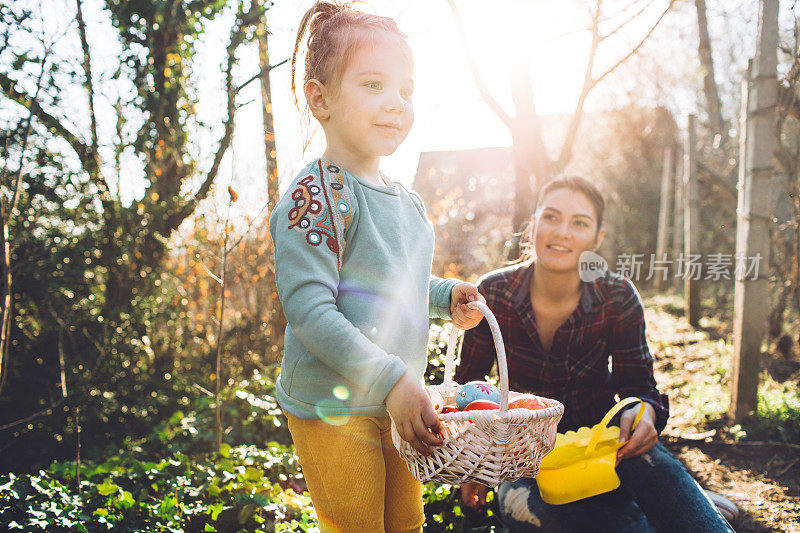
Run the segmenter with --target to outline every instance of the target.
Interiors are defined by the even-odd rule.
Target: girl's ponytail
[[[318,1],[305,13],[299,25],[291,62],[291,90],[297,107],[299,108],[299,102],[296,92],[296,71],[297,57],[301,47],[304,35],[308,32],[309,36],[308,40],[309,50],[313,40],[317,34],[320,26],[330,19],[337,13],[350,8],[349,4],[341,4],[325,1]],[[307,54],[306,63],[306,73],[309,69],[309,58]]]
[[[300,108],[299,102],[296,92],[296,74],[297,60],[305,35],[308,34],[306,55],[304,65],[304,83],[311,79],[316,79],[325,84],[341,75],[347,60],[358,45],[370,42],[370,38],[378,34],[385,34],[398,39],[402,46],[406,48],[410,59],[411,52],[405,40],[405,36],[399,29],[395,21],[390,18],[361,12],[353,8],[351,2],[339,3],[335,1],[317,1],[304,15],[299,25],[291,62],[291,89],[296,105]]]

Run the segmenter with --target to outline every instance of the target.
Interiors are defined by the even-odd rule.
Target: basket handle
[[[490,327],[493,337],[497,355],[500,384],[501,397],[500,408],[502,414],[506,414],[508,407],[508,396],[509,390],[507,366],[505,350],[499,325],[491,310],[483,302],[474,301],[466,304],[468,307],[481,311]],[[450,334],[445,361],[445,373],[443,385],[444,389],[448,391],[456,386],[452,380],[454,372],[454,362],[455,348],[460,329],[454,326],[453,327]]]
[[[602,433],[607,427],[612,417],[620,411],[624,407],[635,402],[640,402],[640,407],[632,426],[633,429],[641,418],[645,410],[645,402],[636,397],[629,397],[620,401],[613,407],[609,410],[600,423],[596,426],[586,450],[586,454],[587,456],[594,452],[596,446]]]

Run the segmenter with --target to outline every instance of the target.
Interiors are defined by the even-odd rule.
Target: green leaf
[[[219,453],[224,457],[229,457],[231,448],[227,443],[223,443],[220,447]]]
[[[215,504],[207,506],[209,511],[212,519],[216,521],[219,515],[224,508],[224,504],[221,502]]]
[[[127,509],[135,505],[135,501],[131,493],[127,491],[123,491],[123,494],[120,500],[121,506],[122,508]]]
[[[93,515],[105,517],[109,514],[107,509],[103,508],[97,508],[93,513]]]
[[[206,523],[204,527],[204,531],[209,532],[216,532],[217,530],[211,525],[207,523]]]
[[[108,480],[103,483],[97,486],[98,492],[102,495],[107,496],[117,492],[121,489],[119,486],[109,480]]]
[[[239,511],[238,518],[240,524],[244,525],[255,513],[258,508],[256,504],[251,503],[246,505]]]
[[[263,476],[263,471],[259,469],[252,467],[248,466],[245,471],[244,479],[248,481],[256,481],[260,480]]]
[[[159,517],[171,519],[175,516],[177,508],[177,501],[175,496],[171,494],[168,494],[161,503],[157,512],[157,514]]]
[[[175,425],[181,422],[182,419],[185,418],[185,414],[180,410],[178,410],[171,416],[168,423],[171,425]]]

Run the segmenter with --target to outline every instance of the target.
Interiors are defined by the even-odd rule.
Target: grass
[[[649,341],[655,357],[656,379],[663,392],[668,392],[672,403],[672,425],[682,430],[701,431],[714,428],[729,433],[734,439],[759,440],[772,440],[800,444],[800,396],[797,392],[797,383],[777,382],[765,370],[760,376],[758,394],[758,408],[755,418],[745,425],[729,427],[727,417],[730,401],[731,362],[733,357],[733,343],[728,319],[716,309],[703,309],[706,313],[701,320],[701,329],[697,330],[690,327],[683,317],[683,300],[677,295],[663,294],[646,298],[645,303]],[[766,359],[776,355],[766,352],[761,356]]]

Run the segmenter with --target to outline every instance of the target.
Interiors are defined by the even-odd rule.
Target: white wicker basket
[[[506,357],[499,326],[493,314],[486,305],[473,301],[469,305],[484,314],[492,332],[497,354],[501,396],[500,410],[479,410],[442,414],[438,415],[443,427],[444,444],[439,447],[433,447],[431,456],[423,456],[399,436],[394,421],[391,426],[393,443],[415,477],[423,482],[432,481],[453,484],[475,481],[488,486],[495,486],[504,480],[513,480],[523,477],[535,477],[538,473],[542,460],[554,447],[557,433],[557,425],[565,409],[559,401],[539,397],[548,407],[540,410],[508,409],[509,400],[520,394],[508,391],[508,377]],[[447,348],[444,383],[435,387],[442,395],[446,404],[454,403],[458,385],[453,380],[455,347],[459,330],[453,326]]]

